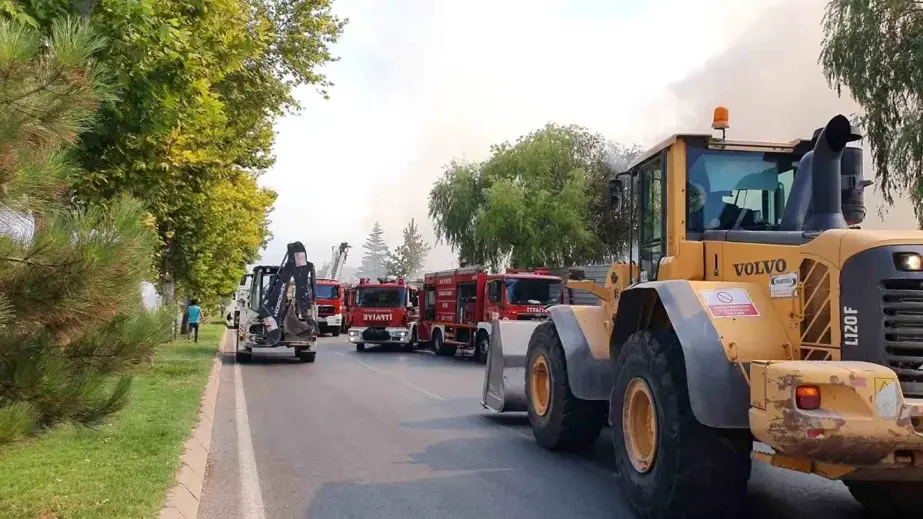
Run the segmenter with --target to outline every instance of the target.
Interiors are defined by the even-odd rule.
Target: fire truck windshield
[[[327,285],[317,284],[316,289],[316,299],[337,299],[339,296],[339,287],[335,285]]]
[[[363,287],[356,290],[356,306],[362,308],[393,308],[405,306],[406,290],[401,288]]]
[[[539,305],[556,304],[560,302],[562,287],[561,282],[557,280],[545,279],[519,278],[506,278],[505,283],[508,303],[516,305]]]

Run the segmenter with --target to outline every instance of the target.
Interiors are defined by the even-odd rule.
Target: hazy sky
[[[326,101],[309,87],[296,92],[305,110],[277,124],[276,166],[260,181],[280,193],[271,217],[274,236],[262,261],[277,264],[288,241],[301,240],[318,267],[328,259],[331,246],[345,240],[354,245],[347,265],[359,265],[362,244],[376,220],[381,222],[390,246],[398,244],[402,227],[414,217],[432,245],[434,237],[427,215],[427,193],[452,157],[484,158],[490,144],[513,139],[549,122],[581,124],[625,144],[652,145],[674,132],[709,132],[712,108],[720,102],[731,110],[731,138],[788,140],[808,136],[837,112],[850,113],[858,109],[828,89],[817,64],[824,0],[341,0],[334,0],[334,12],[351,20],[333,53],[341,59],[324,69],[334,84]],[[446,246],[433,247],[426,268],[452,268],[456,257]],[[885,224],[892,227],[914,227],[912,212],[905,204],[892,209]],[[878,197],[867,197],[871,215],[865,225],[875,226]]]

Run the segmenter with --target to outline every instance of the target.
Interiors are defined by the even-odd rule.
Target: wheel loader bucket
[[[532,333],[542,321],[494,321],[492,323],[482,400],[482,406],[497,412],[526,412],[525,376],[528,347]]]

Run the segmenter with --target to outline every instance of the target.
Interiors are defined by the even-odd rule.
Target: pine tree
[[[410,277],[419,273],[422,268],[426,258],[430,249],[429,245],[424,241],[415,224],[415,220],[411,219],[407,226],[402,230],[403,238],[403,243],[395,249],[394,253],[389,254],[387,265],[388,274],[406,278]]]
[[[150,355],[154,346],[164,339],[170,323],[165,314],[144,311],[141,296],[141,281],[150,278],[157,237],[141,204],[122,196],[104,207],[73,207],[68,185],[79,173],[68,155],[93,115],[98,102],[106,96],[104,74],[90,58],[101,44],[84,23],[64,19],[54,22],[47,41],[36,31],[18,22],[0,20],[0,124],[0,348],[0,444],[64,423],[92,425],[124,406],[130,388],[129,367]]]
[[[383,237],[383,230],[378,221],[376,221],[370,234],[363,246],[365,250],[361,264],[356,274],[358,278],[368,278],[375,279],[387,275],[387,265],[389,254],[389,249]]]

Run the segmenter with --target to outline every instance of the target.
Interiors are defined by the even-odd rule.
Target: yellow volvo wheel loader
[[[610,183],[611,209],[631,212],[629,259],[611,266],[604,287],[582,279],[576,270],[567,285],[590,291],[602,300],[600,306],[556,305],[544,322],[494,321],[481,404],[497,412],[527,412],[536,441],[547,449],[577,449],[594,444],[607,421],[612,430],[617,476],[625,495],[640,518],[724,517],[740,510],[745,501],[752,459],[844,482],[855,498],[872,511],[895,518],[923,514],[923,232],[864,230],[857,227],[865,217],[861,148],[848,144],[862,138],[845,116],[837,115],[810,138],[785,143],[739,142],[724,139],[728,110],[718,107],[713,125],[723,135],[677,134],[649,151]]]

